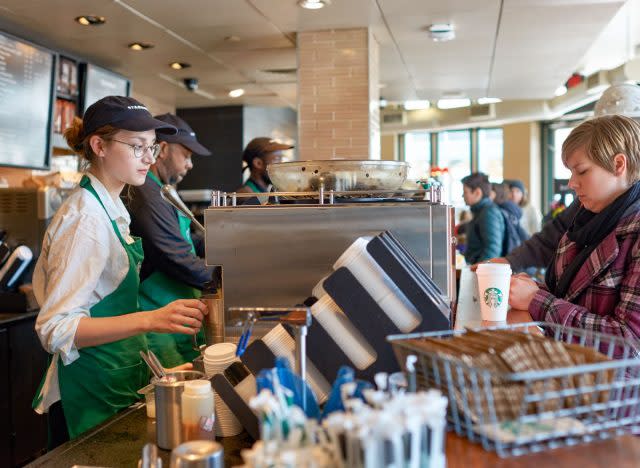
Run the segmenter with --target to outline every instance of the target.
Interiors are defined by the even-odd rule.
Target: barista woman
[[[36,330],[44,347],[51,355],[50,364],[34,402],[34,407],[38,413],[49,412],[50,446],[55,446],[69,438],[74,438],[138,400],[136,391],[148,383],[148,371],[139,354],[147,348],[145,333],[150,332],[195,334],[200,329],[205,306],[196,299],[177,300],[157,310],[138,311],[139,268],[143,255],[140,239],[132,237],[129,232],[129,216],[119,196],[125,184],[138,185],[144,183],[150,166],[157,156],[156,132],[176,133],[174,126],[154,119],[144,106],[133,98],[108,96],[88,107],[83,120],[77,119],[65,133],[66,140],[89,167],[77,190],[71,194],[56,213],[44,237],[42,250],[33,277],[34,292],[41,309],[36,322]]]

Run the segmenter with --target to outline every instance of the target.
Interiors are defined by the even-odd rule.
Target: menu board
[[[51,123],[54,87],[55,56],[53,52],[27,43],[7,34],[0,32],[0,165],[46,169],[49,162]]]
[[[86,69],[86,74],[84,78],[84,106],[83,110],[85,110],[92,104],[98,100],[109,95],[128,96],[129,90],[129,81],[120,75],[88,63]]]

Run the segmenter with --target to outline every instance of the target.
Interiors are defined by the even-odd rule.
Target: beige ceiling
[[[460,92],[474,98],[490,95],[507,99],[546,99],[575,69],[590,46],[625,1],[615,0],[333,0],[330,7],[316,11],[302,10],[291,0],[3,0],[0,10],[0,27],[54,48],[61,48],[132,78],[134,90],[172,106],[185,107],[237,104],[296,106],[296,75],[285,71],[296,68],[295,34],[299,31],[336,28],[370,27],[380,44],[380,77],[383,97],[393,101],[418,98],[436,99],[448,92]],[[456,28],[456,40],[437,44],[429,39],[424,29],[433,22],[451,22]],[[97,27],[82,27],[72,20],[81,14],[105,15],[107,24]],[[129,51],[125,45],[135,41],[153,42],[155,49],[139,52]],[[182,78],[194,76],[200,80],[200,92],[190,93],[182,85]],[[175,60],[191,63],[192,67],[181,71],[170,70],[168,63]],[[245,97],[234,100],[227,96],[228,91],[239,87],[246,89]],[[263,70],[281,70],[274,74]],[[240,40],[228,40],[232,35]]]

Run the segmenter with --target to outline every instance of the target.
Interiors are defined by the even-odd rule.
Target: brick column
[[[378,45],[368,28],[352,29],[300,32],[297,37],[298,67],[298,147],[300,160],[343,158],[348,159],[380,159],[379,95],[378,80],[379,72]]]

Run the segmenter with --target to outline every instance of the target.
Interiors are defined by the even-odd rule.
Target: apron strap
[[[124,247],[128,244],[123,237],[117,225],[116,221],[111,219],[107,210],[99,196],[92,185],[90,179],[87,175],[83,175],[79,185],[83,188],[90,192],[98,201],[102,207],[109,218],[113,228],[118,238]]]

